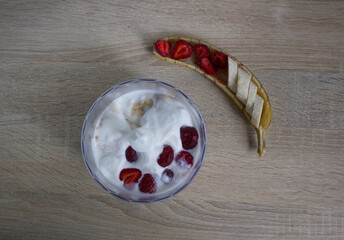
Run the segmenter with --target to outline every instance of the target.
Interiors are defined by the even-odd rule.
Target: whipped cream
[[[171,190],[172,188],[176,190],[183,185],[190,170],[184,169],[177,165],[174,160],[171,165],[165,167],[174,171],[174,178],[170,183],[166,184],[163,180],[161,175],[165,168],[161,167],[157,162],[158,157],[163,149],[164,145],[169,145],[173,148],[175,157],[183,148],[180,137],[180,128],[183,126],[192,126],[200,133],[199,125],[194,110],[185,105],[167,92],[162,92],[158,90],[136,90],[124,94],[113,101],[101,114],[96,123],[92,144],[94,159],[99,170],[108,181],[124,191],[129,192],[138,196],[148,195],[139,191],[138,183],[131,191],[123,187],[123,183],[119,178],[121,170],[127,168],[137,168],[141,170],[142,174],[151,173],[155,179],[158,188],[156,194]],[[125,151],[129,145],[138,152],[138,161],[131,163],[125,158]],[[200,159],[201,149],[200,142],[193,149],[188,150],[194,157],[193,167]]]

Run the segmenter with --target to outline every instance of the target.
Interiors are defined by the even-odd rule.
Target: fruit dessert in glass
[[[178,89],[166,83],[150,79],[138,79],[125,82],[111,88],[98,98],[87,114],[82,131],[82,151],[85,162],[92,176],[106,191],[125,200],[137,202],[151,202],[164,199],[175,194],[188,185],[202,164],[206,145],[206,138],[203,120],[196,107],[188,97]]]

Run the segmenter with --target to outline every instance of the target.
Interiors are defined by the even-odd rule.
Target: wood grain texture
[[[344,239],[344,6],[342,1],[107,1],[58,1],[0,1],[0,239],[270,239]],[[179,87],[195,101],[205,121],[208,139],[205,161],[197,176],[187,188],[173,198],[152,204],[130,204],[109,195],[94,182],[83,163],[80,150],[80,132],[85,115],[94,100],[109,87],[128,79],[141,77],[160,79]],[[260,80],[269,96],[273,115],[267,138],[267,152],[261,161],[256,155],[256,138],[254,130],[224,92],[194,71],[159,60],[151,54],[152,43],[155,39],[171,35],[188,36],[208,42],[230,53],[243,62]]]

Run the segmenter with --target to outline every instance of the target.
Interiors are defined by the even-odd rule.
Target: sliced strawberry
[[[207,74],[212,75],[216,73],[216,69],[215,68],[209,59],[210,58],[202,58],[200,61],[200,66]]]
[[[195,60],[195,64],[199,66],[201,66],[201,59],[203,58],[197,58],[196,56]]]
[[[138,157],[137,152],[130,146],[126,149],[125,156],[126,154],[126,159],[130,162],[132,163],[137,161]]]
[[[147,173],[146,175],[145,173],[139,184],[139,188],[141,192],[146,193],[153,193],[157,191],[157,185],[156,185],[154,177],[151,174]]]
[[[228,56],[220,52],[217,52],[211,56],[211,61],[213,64],[215,66],[219,68],[224,68],[228,67]]]
[[[169,166],[172,162],[174,157],[174,151],[172,147],[168,145],[165,145],[162,152],[159,156],[157,161],[158,163],[161,167],[165,167]]]
[[[167,184],[171,182],[173,180],[174,176],[174,172],[171,170],[166,168],[163,172],[161,176],[161,180],[165,183]]]
[[[126,168],[128,169],[123,169],[120,173],[119,179],[122,181],[124,181],[124,187],[130,190],[132,190],[142,175],[141,171],[139,169],[133,168]]]
[[[209,49],[206,45],[202,44],[198,44],[194,46],[193,49],[195,52],[197,58],[209,57],[210,54]]]
[[[180,151],[176,157],[176,161],[177,165],[183,169],[189,170],[193,165],[193,155],[186,151]]]
[[[184,59],[190,57],[192,53],[192,47],[190,44],[183,40],[178,40],[173,48],[171,57],[176,60],[180,59]]]
[[[190,149],[194,148],[197,144],[199,136],[197,130],[193,127],[192,127],[185,126],[180,128],[180,136],[182,143],[183,148],[186,149]]]
[[[158,52],[161,56],[165,57],[169,56],[171,47],[171,43],[167,41],[163,40],[158,40],[155,45],[155,47]]]

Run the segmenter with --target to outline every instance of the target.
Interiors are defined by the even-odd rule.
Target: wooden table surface
[[[0,235],[0,239],[318,239],[344,239],[344,1],[114,1],[110,0],[86,1],[43,1],[0,1]],[[153,78],[163,80],[180,88],[194,100],[205,120],[208,138],[207,150],[203,165],[192,183],[184,190],[172,198],[154,204],[132,204],[113,197],[100,188],[87,171],[80,152],[80,133],[84,118],[93,101],[109,87],[131,78]],[[189,36],[208,42],[235,56],[246,64],[261,81],[270,98],[273,116],[267,136],[267,152],[262,160],[256,154],[256,136],[254,130],[229,97],[211,82],[192,70],[165,62],[152,55],[152,43],[155,39],[171,35]]]

